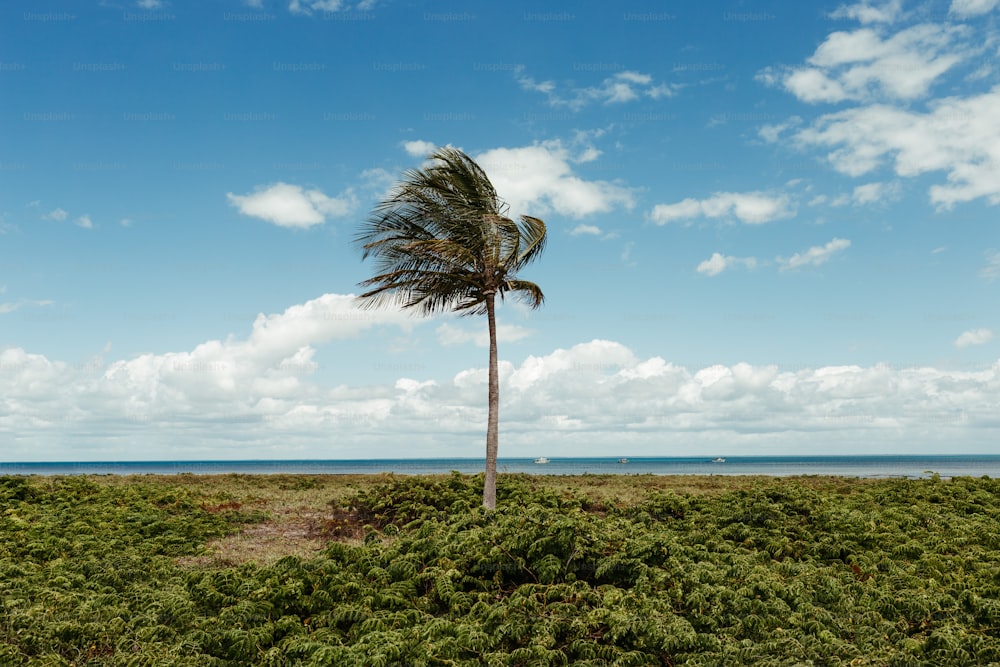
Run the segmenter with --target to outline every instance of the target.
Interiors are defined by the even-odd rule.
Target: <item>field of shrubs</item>
[[[172,478],[0,477],[0,665],[244,667],[386,665],[1000,665],[1000,481],[988,479],[855,480],[824,478],[711,478],[689,488],[647,477],[570,478],[500,475],[496,512],[481,509],[482,476],[452,476],[368,478],[346,486],[335,478],[305,477],[277,481],[245,476]],[[219,558],[220,544],[276,519],[266,495],[291,488],[325,504],[308,526],[315,550],[265,558]]]

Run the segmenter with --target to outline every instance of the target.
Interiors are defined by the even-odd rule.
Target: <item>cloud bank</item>
[[[486,368],[476,366],[442,379],[422,365],[402,366],[395,380],[359,386],[314,381],[316,346],[359,335],[378,326],[406,329],[417,324],[400,312],[356,310],[352,295],[328,294],[277,314],[257,316],[247,337],[208,341],[187,352],[142,355],[107,363],[100,357],[81,365],[52,360],[18,347],[0,351],[0,426],[7,460],[34,460],[41,446],[62,460],[126,460],[164,458],[349,458],[480,455],[486,418]],[[514,362],[500,361],[503,456],[571,455],[582,448],[635,455],[763,454],[814,451],[857,453],[937,451],[943,442],[967,452],[993,451],[1000,424],[995,408],[1000,398],[1000,362],[973,369],[945,370],[930,367],[840,366],[790,369],[741,363],[689,369],[656,356],[644,358],[614,340],[594,340]],[[481,342],[463,329],[438,328],[443,345]],[[962,335],[974,343],[989,339],[980,331]],[[503,334],[513,340],[526,332],[513,326]]]

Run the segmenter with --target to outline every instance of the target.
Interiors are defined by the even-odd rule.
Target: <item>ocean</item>
[[[789,457],[726,457],[723,462],[704,457],[671,458],[636,457],[623,461],[617,458],[553,458],[546,463],[536,463],[534,459],[512,458],[498,459],[498,472],[556,475],[610,474],[627,475],[755,475],[788,476],[806,475],[893,478],[921,478],[937,474],[941,476],[1000,477],[1000,455],[950,455],[946,456],[811,456]],[[439,458],[432,459],[179,461],[78,462],[0,462],[0,475],[62,475],[93,474],[97,475],[170,474],[369,474],[390,473],[407,475],[426,474],[446,474],[452,471],[468,474],[481,472],[485,464],[483,458]]]

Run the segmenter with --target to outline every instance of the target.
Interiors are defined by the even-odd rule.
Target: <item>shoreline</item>
[[[548,476],[611,475],[630,477],[645,475],[668,476],[679,475],[735,476],[756,475],[782,477],[810,475],[892,479],[897,478],[919,479],[936,475],[943,477],[1000,477],[1000,455],[872,455],[868,456],[831,456],[717,457],[633,457],[544,458],[544,464],[529,458],[501,458],[497,464],[497,474],[522,474]],[[225,474],[282,474],[447,475],[453,471],[469,475],[482,473],[485,463],[482,458],[444,458],[398,459],[171,460],[135,461],[76,461],[0,462],[0,475],[84,475],[185,474],[202,475]]]

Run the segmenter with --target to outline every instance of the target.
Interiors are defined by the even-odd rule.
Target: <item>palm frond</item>
[[[524,246],[518,257],[511,265],[515,272],[533,261],[544,251],[547,239],[545,223],[541,220],[530,216],[522,215],[520,219],[519,230]]]
[[[529,281],[515,279],[507,281],[506,292],[512,293],[520,300],[534,309],[540,308],[544,301],[544,295],[538,285]]]
[[[361,248],[363,259],[375,259],[376,275],[360,284],[367,289],[359,298],[365,308],[379,306],[391,301],[429,313],[450,309],[465,314],[484,314],[487,295],[522,290],[535,308],[542,303],[541,291],[535,286],[514,288],[516,272],[540,255],[545,245],[545,224],[537,218],[523,216],[516,222],[507,216],[508,205],[500,198],[485,172],[475,161],[458,149],[446,146],[433,153],[430,166],[406,171],[401,182],[375,206],[354,237],[354,243]]]

